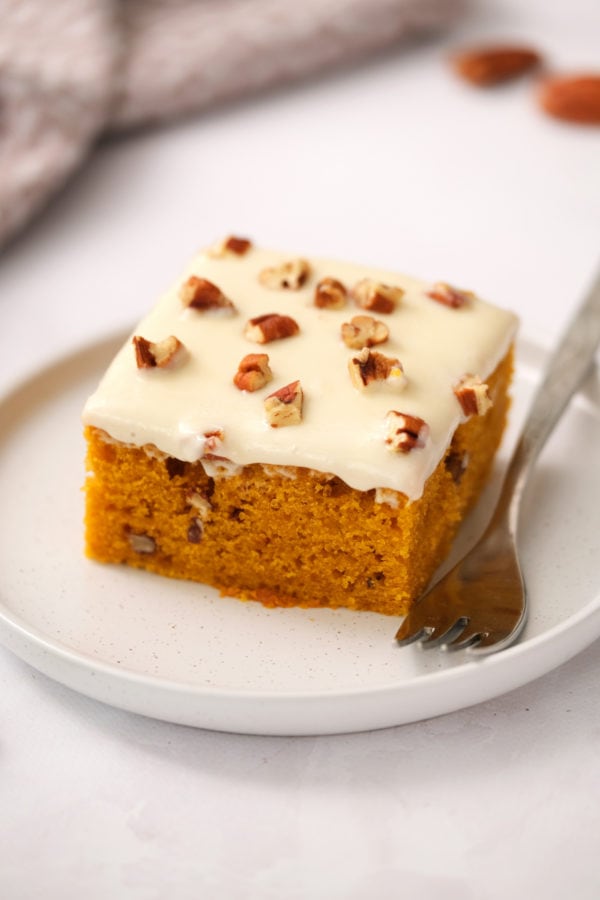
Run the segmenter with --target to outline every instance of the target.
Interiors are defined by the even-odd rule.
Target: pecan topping
[[[184,346],[176,337],[172,335],[159,342],[152,342],[140,336],[135,335],[132,341],[135,351],[137,368],[151,368],[155,367],[164,368],[181,360],[185,351]]]
[[[347,290],[343,283],[336,279],[329,277],[325,277],[318,282],[315,289],[314,303],[318,308],[335,309],[342,309],[346,304],[347,294]]]
[[[382,382],[400,388],[404,387],[407,380],[404,374],[402,365],[398,359],[389,357],[376,351],[371,351],[368,347],[364,347],[358,355],[349,360],[348,367],[351,379],[355,387],[364,391],[371,383]]]
[[[441,282],[437,282],[426,293],[428,297],[446,306],[453,308],[460,308],[469,302],[473,296],[472,292],[457,289],[447,283]]]
[[[244,336],[250,341],[263,344],[293,336],[299,332],[299,327],[295,320],[289,316],[272,313],[269,313],[250,319],[245,327]]]
[[[347,346],[353,349],[361,349],[364,347],[370,347],[386,342],[389,336],[389,329],[384,323],[370,316],[363,315],[353,316],[350,323],[343,323],[341,327],[341,335],[344,342]]]
[[[484,415],[492,407],[493,402],[490,396],[488,385],[484,383],[476,376],[465,374],[453,388],[455,395],[459,401],[464,414],[467,416],[476,415]]]
[[[396,452],[406,453],[412,450],[424,447],[429,434],[429,427],[424,420],[418,417],[391,410],[386,414],[387,434],[385,442],[389,450]]]
[[[235,386],[242,390],[253,392],[265,386],[272,378],[272,373],[269,364],[269,358],[267,354],[248,354],[240,361],[238,370],[233,379]]]
[[[127,538],[131,548],[134,552],[142,554],[151,554],[155,552],[156,548],[156,543],[154,539],[145,533],[140,533],[128,532]]]
[[[306,260],[298,258],[284,262],[279,266],[266,268],[259,273],[259,281],[266,287],[273,289],[280,289],[297,290],[301,288],[307,280],[310,274],[310,265]]]
[[[219,287],[209,280],[192,275],[187,280],[180,288],[180,298],[185,306],[201,312],[220,310],[235,311],[235,306],[231,300],[225,296]]]
[[[268,423],[273,427],[277,427],[300,424],[302,417],[303,391],[299,381],[295,381],[270,394],[264,401],[264,406]]]
[[[208,249],[207,254],[214,258],[223,258],[229,256],[241,256],[246,254],[252,246],[252,242],[248,239],[234,236],[229,236],[224,239],[214,244]]]
[[[224,440],[224,433],[223,429],[214,429],[209,431],[204,432],[204,436],[205,440],[204,445],[204,451],[203,456],[214,456],[215,451],[219,449]]]
[[[386,314],[392,313],[404,295],[404,290],[397,286],[391,286],[369,279],[362,279],[352,289],[352,296],[360,307],[375,312]]]

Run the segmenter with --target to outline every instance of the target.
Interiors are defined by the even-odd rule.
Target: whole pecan
[[[535,50],[529,47],[520,45],[488,45],[465,49],[455,53],[451,59],[451,63],[456,73],[464,79],[477,86],[490,86],[516,78],[540,64],[541,60],[540,54]]]
[[[600,74],[586,74],[575,76],[567,76],[548,78],[543,82],[539,92],[539,101],[542,108],[546,113],[561,120],[580,124],[595,125],[600,124]]]

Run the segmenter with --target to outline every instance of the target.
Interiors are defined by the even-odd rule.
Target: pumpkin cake
[[[82,413],[87,441],[86,552],[94,560],[142,568],[162,575],[206,583],[226,594],[272,606],[342,607],[401,616],[421,593],[447,552],[459,525],[486,482],[506,423],[517,317],[445,282],[425,282],[389,271],[319,259],[304,259],[256,248],[246,239],[230,237],[196,256],[181,277],[137,327],[117,355]]]

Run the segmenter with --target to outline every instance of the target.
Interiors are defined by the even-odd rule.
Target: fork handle
[[[496,509],[490,527],[494,526],[501,517],[506,516],[510,532],[515,537],[520,503],[528,476],[535,461],[570,400],[588,373],[593,363],[596,349],[600,341],[600,272],[598,272],[586,298],[570,322],[564,335],[548,362],[544,377],[535,395],[518,442],[508,467]]]

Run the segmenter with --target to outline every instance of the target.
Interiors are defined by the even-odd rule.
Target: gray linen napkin
[[[81,164],[101,134],[173,119],[261,88],[299,78],[391,45],[402,37],[451,24],[465,5],[462,0],[187,0],[0,0],[0,244],[20,229]]]

